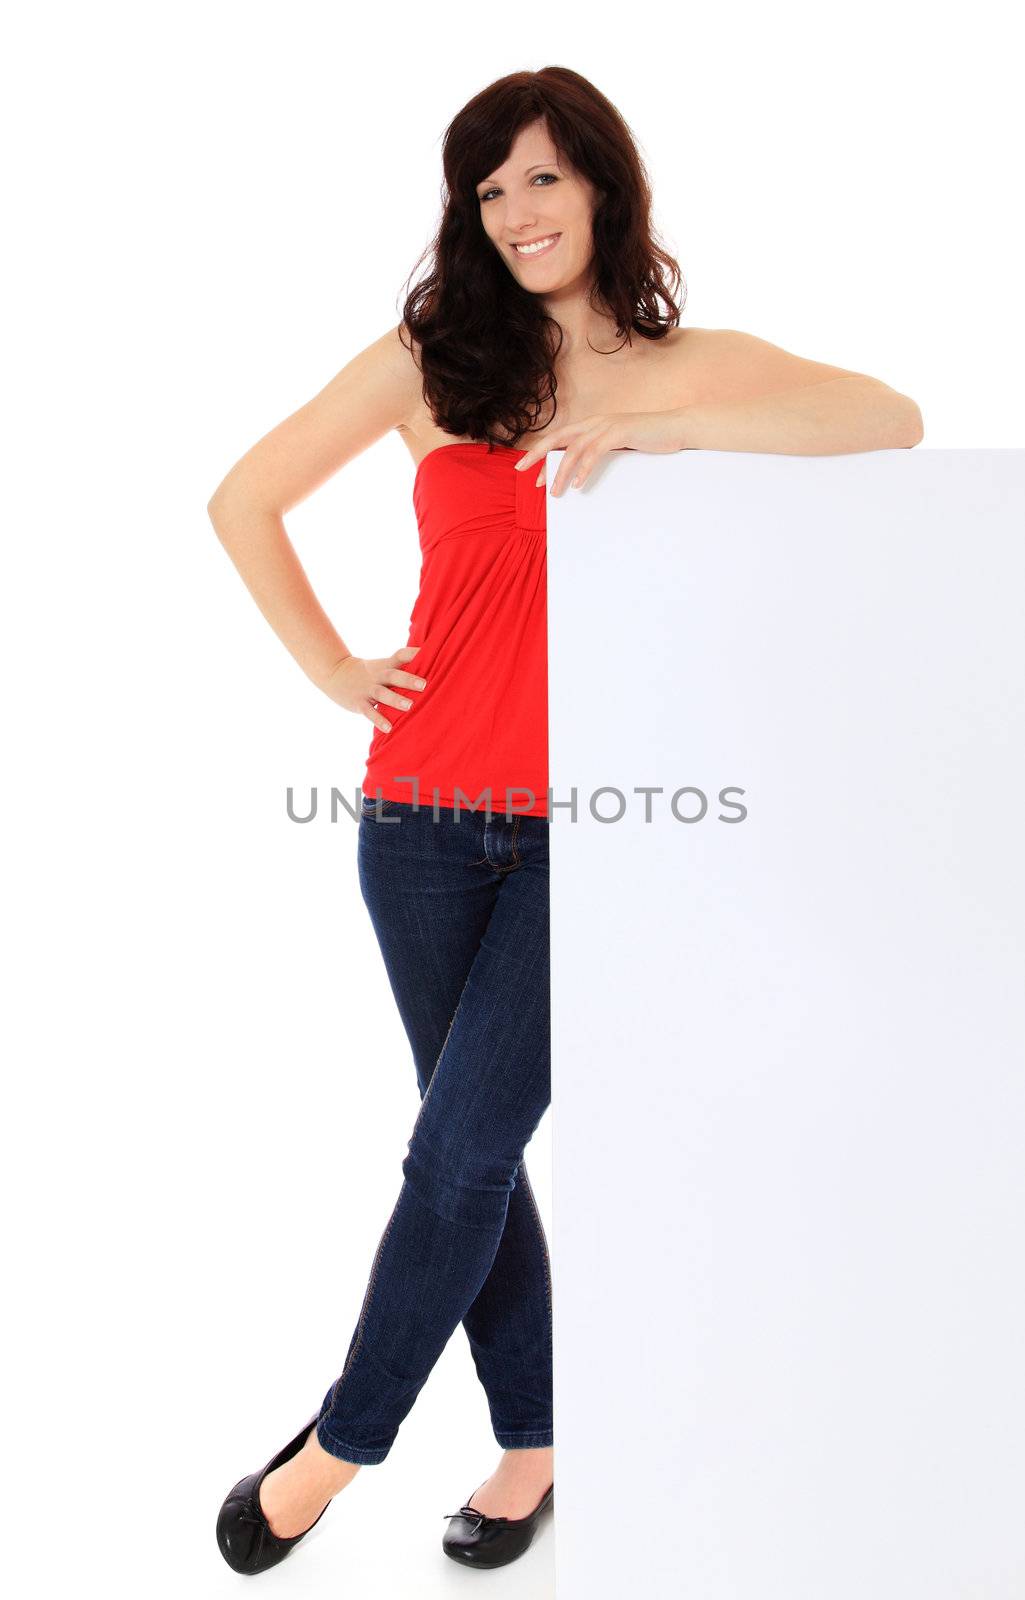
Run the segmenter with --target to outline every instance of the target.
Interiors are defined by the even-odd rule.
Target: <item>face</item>
[[[592,184],[558,160],[556,148],[542,119],[519,132],[505,163],[475,186],[484,230],[512,274],[529,292],[550,296],[580,285],[588,279],[593,252],[591,220],[598,193]],[[529,244],[545,240],[535,252],[521,253],[516,244]]]

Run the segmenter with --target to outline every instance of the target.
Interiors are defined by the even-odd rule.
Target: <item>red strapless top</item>
[[[480,442],[455,443],[430,450],[417,467],[413,492],[422,556],[419,592],[410,619],[408,645],[423,647],[404,667],[426,679],[426,688],[406,693],[413,705],[407,710],[381,705],[393,728],[373,731],[363,786],[364,794],[430,806],[455,807],[458,787],[460,807],[484,811],[490,791],[490,810],[547,817],[548,780],[546,520],[546,486],[534,486],[542,462],[522,474],[513,469],[526,450]],[[418,797],[411,782],[419,778]]]

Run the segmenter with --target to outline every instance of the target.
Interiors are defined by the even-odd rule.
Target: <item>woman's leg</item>
[[[410,863],[411,835],[406,831],[401,852],[391,848],[407,823],[363,823],[359,862],[361,886],[397,1005],[412,1050],[420,1096],[426,1092],[504,880],[520,853],[513,838],[524,839],[524,820],[535,834],[548,825],[531,818],[487,828],[483,816],[464,813],[457,824],[444,817],[435,825],[429,815],[418,833],[415,864]],[[552,1446],[552,1297],[550,1260],[543,1226],[524,1162],[520,1161],[501,1240],[488,1277],[462,1319],[477,1374],[486,1393],[494,1436],[504,1449]],[[385,808],[384,815],[413,815],[398,805]],[[433,832],[425,838],[426,829],[448,829],[447,837]]]
[[[383,1461],[407,1413],[454,1329],[478,1301],[501,1247],[525,1147],[550,1101],[548,824],[538,818],[491,819],[465,812],[458,823],[393,805],[401,821],[361,823],[361,875],[381,892],[369,891],[386,923],[412,892],[421,897],[422,949],[433,941],[438,916],[447,917],[496,871],[502,878],[426,1089],[402,1165],[404,1182],[380,1240],[342,1374],[324,1397],[316,1437],[326,1452],[361,1465]],[[550,1304],[545,1276],[542,1301],[523,1306],[522,1282],[509,1282],[484,1308],[523,1319],[528,1355],[501,1395],[503,1429],[517,1442],[552,1442],[546,1394],[550,1389]],[[485,1357],[517,1362],[519,1351],[487,1343]],[[517,1269],[532,1257],[513,1233]]]

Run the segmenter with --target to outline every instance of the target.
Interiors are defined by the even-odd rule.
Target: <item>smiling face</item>
[[[527,291],[547,296],[582,287],[589,280],[593,253],[592,217],[598,191],[583,177],[561,162],[543,118],[520,130],[503,165],[477,183],[476,189],[484,231],[513,275]],[[522,251],[516,245],[535,245],[537,249]]]

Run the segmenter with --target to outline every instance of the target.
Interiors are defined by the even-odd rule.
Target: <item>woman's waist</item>
[[[383,783],[390,798],[409,798],[411,780],[419,780],[428,792],[435,785],[450,799],[457,784],[473,799],[488,789],[494,809],[508,808],[507,789],[530,790],[535,799],[546,795],[548,778],[547,675],[543,668],[535,673],[525,672],[521,661],[519,674],[509,683],[499,674],[479,680],[473,675],[433,683],[427,672],[428,684],[407,712],[383,706],[392,724],[391,730],[375,729],[368,753],[365,788],[373,793]]]
[[[546,817],[548,813],[548,781],[546,772],[539,773],[531,782],[499,782],[482,774],[476,779],[464,773],[461,781],[448,772],[415,771],[398,778],[376,771],[369,762],[362,789],[364,814],[394,811],[397,807],[429,813],[454,810],[484,816],[493,815]]]

